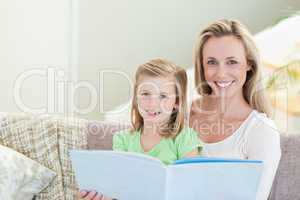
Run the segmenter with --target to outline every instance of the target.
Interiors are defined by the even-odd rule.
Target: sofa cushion
[[[300,135],[289,135],[281,134],[281,144],[282,154],[277,173],[275,178],[269,200],[296,200],[300,199],[300,194],[299,190],[300,186]]]
[[[53,171],[47,168],[35,161],[17,152],[10,148],[0,145],[0,199],[10,200],[31,200],[37,194],[47,186],[56,175]]]
[[[101,121],[103,122],[97,121],[90,121],[87,126],[87,137],[88,149],[95,149],[110,150],[112,149],[112,145],[113,135],[117,132],[126,129],[130,128],[130,125],[124,123],[112,122],[107,122]]]
[[[32,159],[36,161],[42,165],[54,171],[57,175],[50,185],[38,195],[37,195],[35,199],[38,200],[42,199],[46,200],[55,199],[64,200],[63,184],[61,172],[62,170],[59,159],[58,144],[58,139],[55,125],[51,117],[47,116],[37,116],[26,114],[12,114],[0,113],[0,143],[5,146],[9,147]]]

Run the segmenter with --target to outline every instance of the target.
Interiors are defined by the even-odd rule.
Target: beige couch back
[[[75,199],[78,189],[76,183],[74,174],[69,157],[69,149],[112,149],[112,142],[113,134],[120,130],[128,129],[130,125],[116,123],[93,121],[89,121],[81,119],[65,118],[58,118],[47,116],[33,116],[25,114],[8,114],[0,113],[0,144],[10,147],[22,153],[28,157],[35,160],[56,172],[57,176],[53,182],[49,186],[36,197],[36,200],[71,200]],[[300,135],[296,136],[288,136],[282,135],[281,140],[282,156],[269,200],[300,200],[300,192],[298,191],[300,187]]]

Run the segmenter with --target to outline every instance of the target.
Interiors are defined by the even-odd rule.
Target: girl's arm
[[[196,149],[195,149],[189,152],[184,155],[184,158],[192,157],[199,156],[199,152],[198,148]]]

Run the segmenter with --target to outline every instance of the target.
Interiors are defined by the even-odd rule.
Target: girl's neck
[[[145,122],[143,128],[142,134],[145,135],[150,136],[148,135],[156,136],[160,135],[159,132],[160,134],[159,130],[160,131],[159,126],[157,126],[157,125],[153,123],[149,123]]]

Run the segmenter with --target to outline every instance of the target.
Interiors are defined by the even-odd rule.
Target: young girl
[[[197,156],[199,152],[200,142],[196,132],[185,126],[186,107],[187,76],[185,70],[168,61],[161,59],[154,59],[138,67],[135,77],[134,92],[134,96],[132,102],[131,118],[132,122],[132,129],[120,132],[113,136],[113,150],[133,152],[145,154],[158,158],[165,164],[171,164],[176,160],[186,157]],[[94,192],[81,191],[81,198],[97,200],[109,199],[101,194]]]

